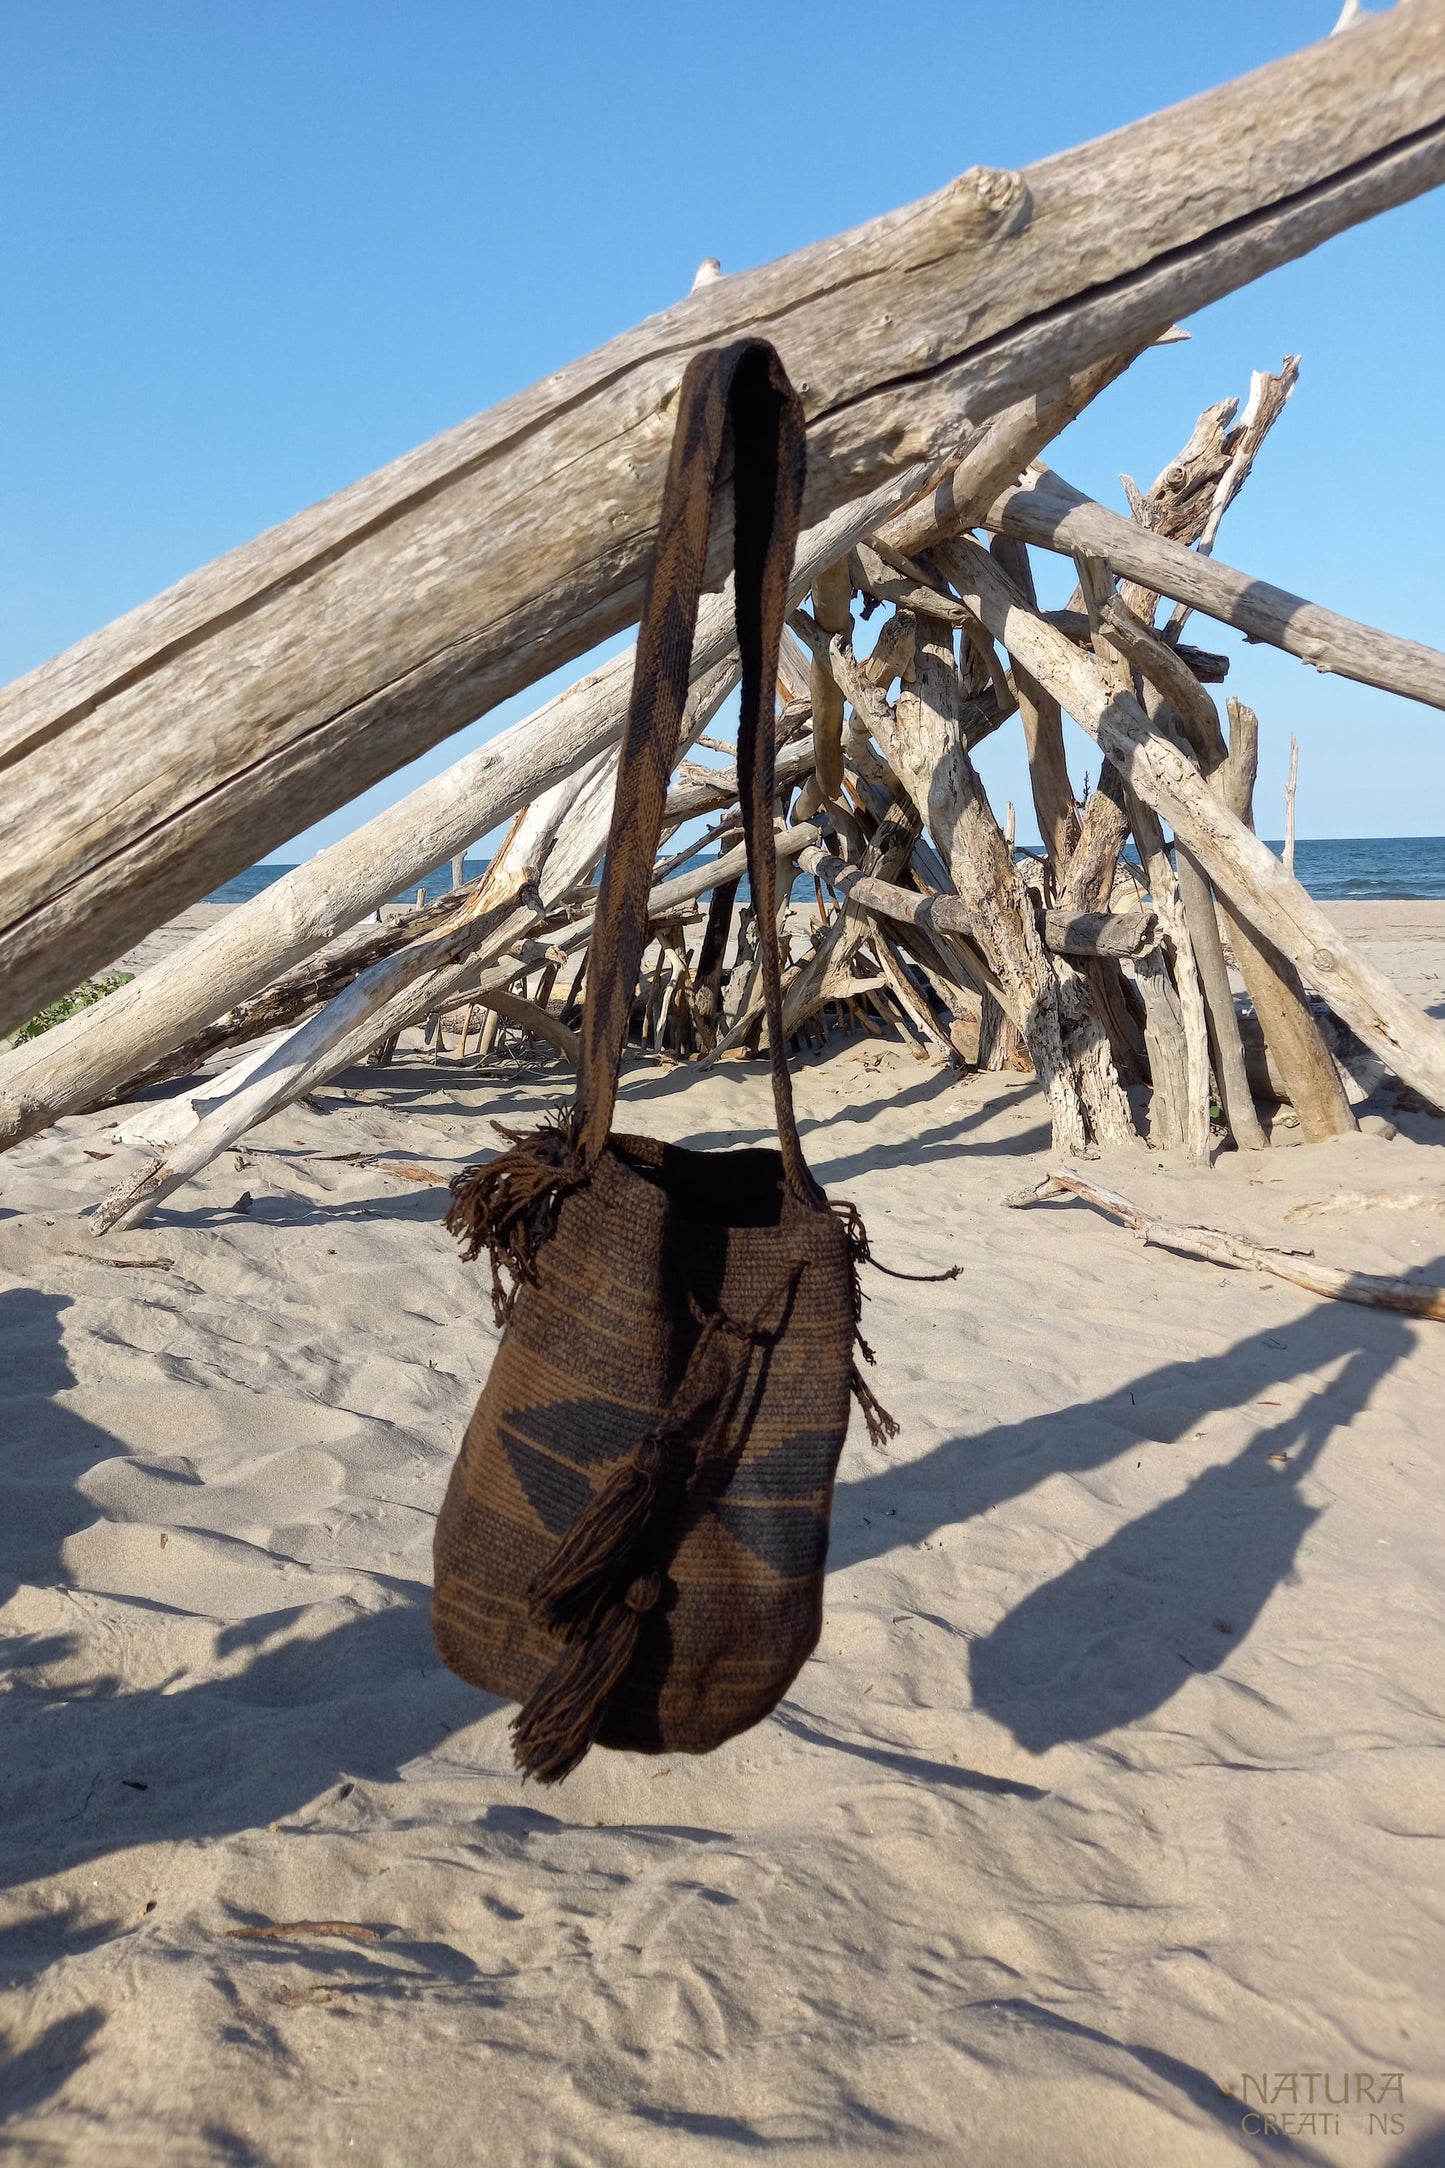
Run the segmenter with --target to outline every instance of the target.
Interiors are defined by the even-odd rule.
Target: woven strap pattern
[[[803,1159],[783,1041],[774,833],[774,690],[805,476],[805,433],[801,404],[773,347],[757,339],[696,355],[684,375],[654,563],[642,612],[631,698],[620,750],[612,821],[594,926],[577,1084],[578,1139],[585,1163],[594,1165],[609,1139],[634,993],[647,936],[649,889],[689,687],[692,650],[713,511],[730,439],[733,474],[735,615],[742,671],[738,766],[749,875],[757,918],[776,1117],[786,1188],[796,1203],[819,1209],[827,1202]]]

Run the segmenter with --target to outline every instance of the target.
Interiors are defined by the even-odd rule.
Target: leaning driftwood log
[[[1384,1063],[1437,1107],[1445,1108],[1445,1033],[1349,944],[1299,883],[1210,789],[1190,756],[1160,732],[1128,692],[1110,693],[1094,664],[1026,606],[985,549],[964,538],[952,546],[951,564],[963,581],[962,596],[1010,651],[1018,653],[1122,772],[1141,801],[1168,820],[1177,837],[1202,864],[1214,885],[1255,931],[1271,942]]]
[[[0,1057],[0,1149],[111,1092],[153,1066],[174,1048],[489,829],[512,817],[618,740],[630,688],[634,651],[629,648],[306,864],[301,865],[106,999],[104,1016],[89,1009]],[[920,466],[862,499],[801,537],[792,593],[805,593],[814,573],[928,482],[937,469]],[[704,600],[694,654],[693,689],[723,698],[734,679],[731,588]]]
[[[160,1203],[257,1124],[354,1061],[375,1040],[399,1030],[442,1000],[481,999],[506,987],[522,965],[574,950],[591,938],[591,917],[556,932],[545,947],[532,938],[542,899],[517,902],[514,896],[500,899],[486,919],[474,919],[464,928],[452,928],[380,962],[353,982],[345,994],[287,1038],[266,1063],[167,1154],[112,1191],[91,1219],[93,1235],[141,1224]],[[746,870],[746,848],[739,846],[716,862],[652,889],[648,901],[649,915],[658,916]],[[467,985],[476,951],[486,937],[515,951],[507,961],[494,965],[479,984]],[[817,840],[817,830],[806,825],[777,835],[776,854],[783,863]]]
[[[1445,653],[1347,618],[1178,543],[1150,533],[1084,495],[1049,470],[999,497],[989,509],[986,524],[992,529],[1071,557],[1081,551],[1105,560],[1114,572],[1242,631],[1249,639],[1273,645],[1318,669],[1445,709]]]
[[[210,567],[12,687],[0,713],[7,786],[0,840],[0,1032],[185,904],[505,697],[621,627],[637,614],[681,374],[690,353],[747,332],[773,336],[804,399],[810,431],[809,521],[955,441],[961,409],[979,419],[1045,388],[1445,176],[1445,19],[1436,7],[1406,6],[1086,147],[1017,173],[971,171],[928,200],[760,270],[712,282],[660,317]]]
[[[1235,958],[1269,1049],[1278,1065],[1288,1098],[1298,1114],[1307,1143],[1354,1131],[1357,1125],[1339,1073],[1310,1010],[1297,970],[1267,940],[1260,939],[1232,903],[1220,902]],[[1216,769],[1213,780],[1225,802],[1246,827],[1253,829],[1253,795],[1257,766],[1258,723],[1253,711],[1237,700],[1229,700],[1230,742],[1227,760]]]
[[[1128,1226],[1144,1244],[1228,1267],[1252,1267],[1329,1298],[1430,1319],[1445,1320],[1445,1290],[1419,1285],[1398,1278],[1347,1271],[1315,1262],[1312,1253],[1281,1250],[1212,1228],[1173,1222],[1142,1208],[1119,1193],[1096,1184],[1072,1168],[1064,1167],[1055,1171],[1035,1188],[1007,1201],[1016,1208],[1054,1197],[1073,1195]]]

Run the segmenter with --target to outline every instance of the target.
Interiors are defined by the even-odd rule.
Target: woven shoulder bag
[[[805,473],[802,408],[772,347],[753,339],[695,357],[685,375],[620,757],[610,838],[597,905],[574,1107],[457,1180],[447,1223],[474,1256],[488,1249],[501,1342],[451,1479],[435,1535],[434,1637],[444,1663],[474,1685],[522,1704],[513,1726],[517,1765],[545,1784],[564,1778],[594,1744],[648,1753],[708,1751],[767,1715],[818,1642],[832,1487],[855,1390],[877,1435],[892,1428],[855,1367],[863,1229],[851,1206],[831,1207],[806,1165],[796,1126],[783,1037],[774,840],[774,687]],[[700,1152],[610,1129],[648,921],[648,891],[679,737],[715,492],[728,436],[732,447],[737,635],[742,667],[738,768],[762,969],[779,1148]]]

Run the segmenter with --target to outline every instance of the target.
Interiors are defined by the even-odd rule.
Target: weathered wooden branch
[[[1072,1167],[1058,1169],[1034,1190],[1008,1201],[1018,1207],[1052,1197],[1072,1195],[1128,1226],[1144,1244],[1226,1267],[1252,1267],[1329,1298],[1436,1320],[1445,1320],[1445,1290],[1415,1284],[1399,1278],[1347,1271],[1315,1262],[1311,1253],[1281,1250],[1209,1227],[1172,1222],[1087,1179]]]
[[[849,904],[889,920],[923,927],[931,931],[968,936],[974,931],[967,905],[956,896],[923,894],[849,864],[818,845],[800,853],[799,866],[822,877]],[[1034,911],[1035,924],[1049,952],[1072,959],[1137,956],[1154,942],[1158,930],[1154,912],[1145,908],[1124,914],[1082,913],[1046,908]]]
[[[1067,768],[1060,705],[1016,659],[1012,658],[1028,762],[1035,814],[1053,878],[1055,894],[1079,833],[1078,812]],[[1005,571],[1033,607],[1038,605],[1026,548],[1011,537],[996,536],[992,549]]]
[[[1200,648],[1187,642],[1174,643],[1170,639],[1171,651],[1194,679],[1202,685],[1222,684],[1229,676],[1230,658],[1223,653]],[[1091,636],[1086,611],[1065,608],[1040,611],[1046,620],[1080,646],[1091,645]],[[999,534],[995,536],[995,542],[1022,547],[1014,537]],[[1006,560],[1001,556],[999,560],[1008,569]]]
[[[1070,557],[1081,551],[1102,558],[1116,573],[1238,629],[1251,639],[1274,645],[1317,668],[1445,709],[1445,654],[1337,614],[1222,562],[1150,533],[1085,496],[1053,472],[1045,472],[998,498],[988,510],[986,524],[992,529]]]
[[[1082,1150],[1089,1138],[1093,1108],[1085,1109],[1081,1078],[1066,1057],[1058,999],[1058,981],[1041,944],[1019,875],[1010,858],[958,726],[962,697],[948,627],[919,614],[914,681],[904,686],[882,742],[885,753],[925,819],[972,918],[972,936],[999,981],[1008,1011],[1021,1033],[1049,1104],[1055,1137],[1078,1139],[1063,1149]],[[1131,1132],[1127,1109],[1115,1079],[1113,1087]]]
[[[1224,515],[1248,477],[1262,444],[1291,396],[1299,373],[1299,356],[1286,356],[1279,373],[1253,371],[1250,395],[1243,415],[1227,441],[1228,464],[1215,485],[1211,504],[1194,548],[1202,555],[1209,556]],[[1167,636],[1175,643],[1189,615],[1188,605],[1178,604],[1170,617]]]
[[[231,912],[111,996],[101,1004],[0,1056],[0,1149],[101,1098],[381,904],[467,842],[514,816],[618,742],[635,659],[631,647],[333,846]],[[799,543],[792,593],[802,595],[816,572],[929,478],[922,466],[805,533]],[[731,586],[703,601],[694,651],[691,704],[705,723],[735,681]],[[699,809],[679,797],[674,818]]]
[[[120,1103],[158,1085],[193,1074],[218,1053],[285,1028],[333,998],[363,970],[432,929],[445,925],[458,915],[460,899],[454,891],[419,909],[413,908],[381,922],[356,928],[255,996],[223,1014],[146,1069],[126,1079],[90,1104],[99,1107]]]
[[[504,1020],[547,1042],[566,1060],[575,1067],[579,1058],[580,1036],[554,1017],[542,1005],[505,990],[493,989],[479,994],[476,1001],[497,1011]]]
[[[1445,1033],[1345,939],[1304,889],[1211,790],[1188,755],[1159,732],[1130,693],[1110,694],[1095,665],[1029,609],[984,549],[963,538],[950,546],[952,575],[967,578],[965,597],[1007,649],[1020,655],[1128,779],[1137,796],[1161,814],[1206,870],[1215,887],[1259,933],[1274,944],[1388,1068],[1436,1105],[1445,1109]]]
[[[565,955],[591,939],[591,916],[555,933],[545,949],[529,938],[543,905],[540,896],[515,908],[505,901],[495,906],[495,924],[476,919],[386,959],[353,982],[343,995],[289,1036],[234,1094],[219,1104],[174,1150],[110,1193],[91,1220],[94,1235],[143,1223],[159,1203],[260,1122],[359,1059],[377,1040],[387,1038],[445,1003],[463,998],[481,1001],[507,985],[524,965],[549,960],[554,951]],[[741,845],[709,865],[654,888],[649,895],[649,914],[656,916],[746,871],[746,851]],[[817,840],[815,828],[783,830],[775,844],[781,862]],[[485,943],[514,953],[476,977],[476,952]]]
[[[813,745],[817,783],[823,802],[836,799],[843,783],[842,729],[844,701],[829,668],[826,653],[814,653],[810,674],[810,695],[813,711]],[[829,633],[852,633],[852,581],[847,558],[836,561],[815,578],[812,591],[813,609],[817,622]]]
[[[1357,1124],[1337,1068],[1312,1015],[1297,971],[1273,945],[1260,937],[1226,899],[1220,905],[1229,933],[1231,946],[1265,1040],[1308,1143],[1353,1131]],[[1211,780],[1241,824],[1253,829],[1253,794],[1257,768],[1258,721],[1252,709],[1233,699],[1229,700],[1230,752]]]
[[[1147,624],[1133,615],[1101,570],[1098,559],[1077,560],[1101,648],[1133,665],[1148,716],[1158,729],[1186,734],[1206,776],[1219,766],[1225,755],[1224,739],[1212,701]],[[1176,875],[1185,928],[1202,995],[1210,1054],[1226,1121],[1238,1149],[1262,1150],[1268,1142],[1254,1107],[1212,893],[1205,873],[1186,846],[1178,845]],[[1192,998],[1181,981],[1178,987],[1187,1040]],[[1178,711],[1167,702],[1171,693],[1182,703]],[[1156,598],[1144,598],[1152,614]]]
[[[680,375],[690,353],[751,331],[773,336],[806,401],[810,521],[904,468],[953,448],[961,408],[981,419],[1046,388],[1445,176],[1445,17],[1414,4],[1023,173],[970,171],[930,199],[758,270],[714,280],[659,317],[206,569],[12,687],[0,716],[7,784],[0,840],[0,1032],[8,1029],[174,911],[504,698],[635,619],[652,542]]]

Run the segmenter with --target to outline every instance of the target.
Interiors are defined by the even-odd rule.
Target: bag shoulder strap
[[[774,833],[774,690],[803,490],[806,453],[802,406],[772,345],[756,338],[696,355],[685,372],[660,519],[658,545],[642,611],[631,697],[619,754],[614,808],[594,927],[577,1082],[578,1133],[584,1164],[595,1164],[610,1134],[633,997],[647,935],[649,890],[689,686],[691,657],[714,503],[718,492],[729,422],[733,460],[735,617],[742,670],[738,768],[748,867],[758,928],[776,1118],[787,1189],[797,1203],[822,1208],[827,1200],[806,1165],[797,1128],[783,1038]]]

